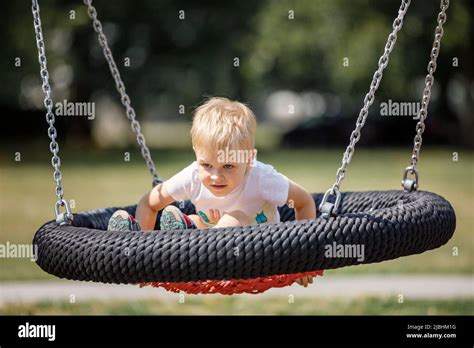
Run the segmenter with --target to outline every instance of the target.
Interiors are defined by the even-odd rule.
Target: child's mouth
[[[223,185],[211,184],[211,187],[215,190],[220,190],[224,189],[227,185]]]

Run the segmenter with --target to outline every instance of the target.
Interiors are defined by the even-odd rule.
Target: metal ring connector
[[[55,207],[56,219],[56,223],[57,223],[62,226],[62,225],[71,224],[73,220],[73,215],[70,209],[69,203],[66,200],[62,199],[56,202]],[[60,213],[60,206],[61,206],[65,207],[66,211],[65,213]]]
[[[330,188],[325,193],[319,206],[319,210],[320,210],[322,214],[321,217],[326,218],[327,218],[331,216],[335,216],[340,204],[341,198],[341,194],[339,190],[338,189]],[[333,203],[328,202],[328,199],[330,195],[335,195],[336,197],[335,202]]]
[[[417,190],[419,186],[418,184],[419,178],[418,172],[416,168],[413,166],[408,166],[404,171],[403,178],[401,183],[403,188],[405,192],[412,192]],[[414,180],[412,179],[408,179],[408,173],[413,174],[414,174],[415,178]]]

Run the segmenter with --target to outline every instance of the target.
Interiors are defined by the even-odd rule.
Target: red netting
[[[252,279],[234,280],[213,280],[190,282],[158,282],[140,283],[141,287],[146,286],[161,287],[169,291],[178,293],[183,292],[190,294],[223,294],[228,295],[244,293],[257,294],[262,293],[271,288],[279,288],[291,285],[293,283],[299,278],[306,276],[311,276],[315,277],[324,275],[322,270],[291,274],[262,277]]]

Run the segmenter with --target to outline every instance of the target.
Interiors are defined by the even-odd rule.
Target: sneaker
[[[120,210],[115,212],[109,220],[108,226],[107,230],[112,231],[140,231],[141,229],[140,225],[135,220],[132,215],[122,210]]]
[[[175,206],[170,205],[163,209],[160,220],[160,230],[165,230],[188,229],[196,229],[196,227],[192,220],[185,214],[183,213]]]

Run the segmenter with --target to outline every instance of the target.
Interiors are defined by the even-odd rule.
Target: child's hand
[[[295,282],[302,286],[307,287],[308,285],[313,283],[313,276],[309,275],[305,275],[307,276],[304,276],[295,280]]]

